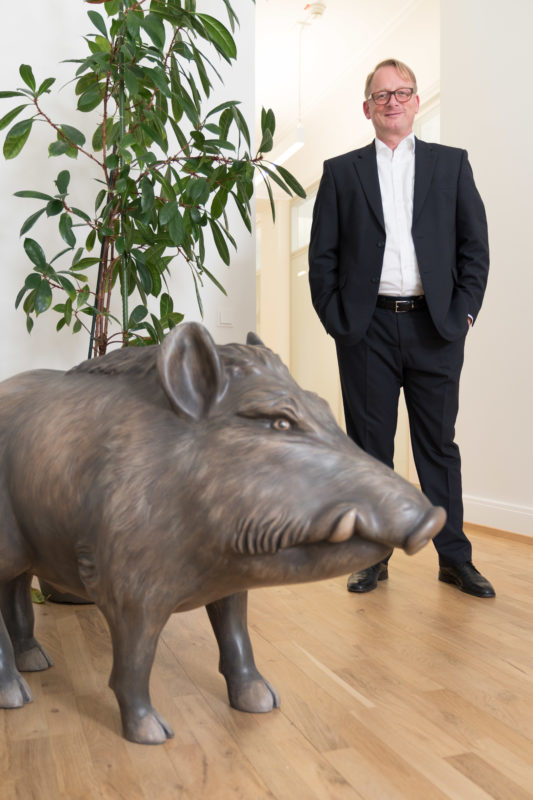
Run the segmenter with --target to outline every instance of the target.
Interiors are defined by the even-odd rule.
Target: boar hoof
[[[153,708],[143,716],[136,715],[134,719],[128,720],[123,720],[124,735],[126,739],[135,743],[151,745],[162,744],[169,738],[173,738],[174,734],[173,730],[163,717]]]
[[[227,681],[230,706],[240,711],[256,713],[266,713],[280,706],[280,698],[275,688],[258,673],[258,677],[252,680]]]
[[[4,685],[0,686],[0,708],[13,708],[22,707],[25,703],[33,702],[33,695],[27,683],[21,676],[17,676]]]
[[[21,651],[16,651],[15,657],[16,665],[19,671],[24,672],[42,671],[53,665],[53,660],[39,643],[37,641],[30,647]]]

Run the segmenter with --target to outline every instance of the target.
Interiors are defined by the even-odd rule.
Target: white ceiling
[[[327,93],[338,75],[348,72],[358,62],[378,43],[417,0],[323,0],[326,6],[323,15],[303,30],[301,54],[302,77],[301,84],[301,103],[304,118]],[[301,27],[298,23],[308,19],[307,0],[256,0],[256,117],[257,121],[262,106],[273,108],[277,122],[276,139],[282,137],[295,128],[298,118],[298,44]],[[354,87],[354,95],[362,98],[363,85]]]

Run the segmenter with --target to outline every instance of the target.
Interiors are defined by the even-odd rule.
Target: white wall
[[[0,379],[20,370],[44,366],[66,369],[87,356],[88,338],[84,332],[73,336],[68,329],[56,334],[57,314],[49,311],[37,320],[30,336],[26,332],[24,312],[14,310],[14,300],[31,266],[24,252],[18,233],[24,220],[39,207],[38,201],[15,199],[12,194],[19,189],[36,189],[53,194],[53,180],[61,169],[70,169],[74,184],[74,172],[82,171],[81,185],[89,185],[90,197],[94,196],[91,168],[66,158],[47,159],[47,147],[52,138],[43,124],[33,132],[22,153],[14,160],[6,162],[0,153],[0,218],[3,224],[0,239],[0,263],[2,271],[2,292],[0,298]],[[95,125],[88,125],[88,116],[70,111],[75,105],[72,86],[68,85],[76,66],[58,63],[65,59],[83,56],[86,49],[81,37],[93,28],[85,15],[89,7],[81,0],[49,0],[45,3],[32,0],[18,0],[3,8],[4,47],[0,51],[1,89],[11,89],[23,85],[18,73],[20,63],[30,63],[39,82],[45,77],[56,76],[62,92],[47,96],[43,103],[54,119],[71,124],[91,132]],[[255,328],[255,252],[254,237],[249,235],[236,212],[231,218],[232,231],[237,240],[238,252],[232,256],[231,268],[225,267],[213,246],[208,249],[207,266],[216,275],[228,292],[227,299],[212,284],[203,291],[205,314],[204,320],[217,342],[242,341],[247,331]],[[216,87],[211,106],[228,99],[239,99],[253,134],[254,75],[252,66],[254,57],[254,6],[251,0],[232,0],[241,23],[236,35],[239,58],[237,65],[229,71],[223,63],[216,65],[225,78],[225,86]],[[176,310],[185,312],[187,319],[199,319],[191,277],[183,271],[170,282]],[[41,219],[28,235],[39,240],[48,256],[61,250],[54,221]],[[227,22],[223,0],[203,0],[199,7]],[[0,100],[0,117],[20,102],[18,98]],[[78,205],[87,206],[87,200],[79,197]]]
[[[462,383],[460,420],[456,431],[463,455],[463,481],[466,519],[480,524],[533,535],[533,424],[533,368],[531,322],[531,299],[533,295],[533,251],[531,246],[533,154],[529,137],[533,123],[533,107],[527,95],[531,71],[531,31],[533,27],[533,3],[529,0],[512,0],[507,4],[473,0],[447,0],[442,3],[441,70],[441,142],[468,148],[477,184],[487,209],[491,252],[491,271],[484,305],[476,325],[469,334]]]

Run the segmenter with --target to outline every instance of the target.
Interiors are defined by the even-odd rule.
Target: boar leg
[[[34,636],[34,613],[31,598],[32,573],[24,573],[13,580],[3,583],[0,589],[0,605],[7,630],[12,641],[16,666],[21,671],[38,671],[46,669],[53,665],[53,661]]]
[[[280,705],[280,700],[277,692],[273,686],[261,676],[255,665],[252,647],[247,628],[247,592],[241,592],[205,605],[218,643],[220,655],[219,670],[226,680],[230,705],[238,710],[250,712],[267,712]]]
[[[149,679],[160,633],[168,617],[161,622],[161,617],[155,619],[146,608],[134,609],[130,606],[126,608],[117,604],[116,609],[101,608],[110,628],[113,650],[113,666],[109,682],[110,688],[114,691],[120,708],[124,737],[131,741],[143,744],[159,744],[174,736],[173,730],[162,716],[152,707],[149,690]]]
[[[0,608],[0,708],[9,708],[22,707],[26,702],[31,702],[33,698],[30,688],[20,674],[16,666],[13,645]],[[0,584],[0,592],[4,591],[4,584]]]

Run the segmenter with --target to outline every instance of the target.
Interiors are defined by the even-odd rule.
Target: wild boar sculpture
[[[113,665],[109,683],[119,704],[125,738],[144,744],[162,743],[174,732],[150,702],[149,678],[160,633],[171,614],[205,605],[219,646],[219,668],[226,681],[231,707],[250,712],[266,712],[279,705],[278,692],[257,671],[247,628],[247,589],[255,587],[321,580],[372,565],[398,546],[412,555],[432,539],[444,525],[445,514],[408,483],[359,449],[338,427],[325,401],[299,387],[281,361],[251,333],[247,343],[216,346],[204,326],[186,322],[173,329],[160,346],[121,349],[67,371],[39,370],[19,374],[0,384],[0,707],[19,707],[33,699],[21,672],[47,669],[53,662],[35,637],[30,585],[34,573],[56,588],[95,602],[109,625],[113,649]]]

